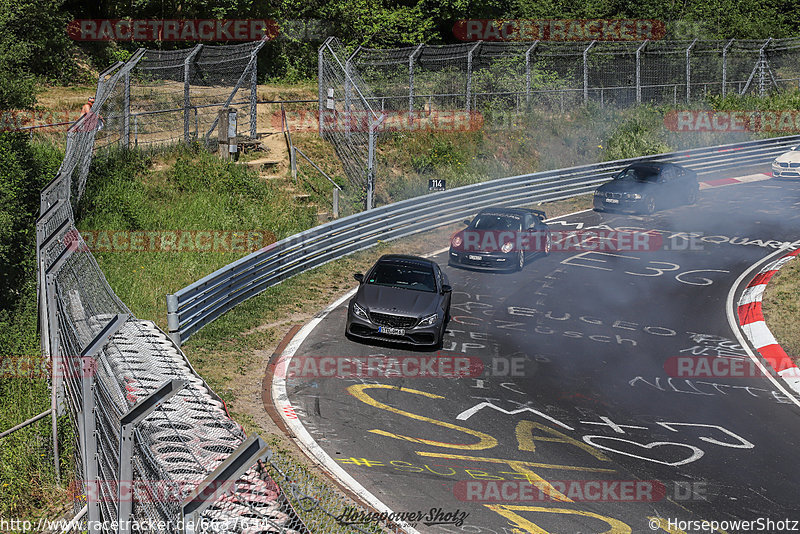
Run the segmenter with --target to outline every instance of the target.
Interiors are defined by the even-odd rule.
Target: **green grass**
[[[315,209],[295,203],[274,185],[262,180],[244,165],[227,163],[197,147],[176,148],[158,156],[139,152],[112,152],[95,159],[86,194],[81,204],[79,231],[205,231],[258,232],[279,240],[316,224]],[[119,296],[138,317],[156,319],[163,328],[166,313],[165,296],[243,256],[244,252],[158,251],[125,252],[106,251],[95,254],[101,268]]]
[[[795,259],[784,266],[770,281],[766,288],[762,303],[762,307],[766,323],[778,342],[795,362],[800,366],[800,260]]]
[[[72,427],[67,417],[60,417],[58,421],[61,468],[63,476],[61,489],[56,484],[53,461],[54,455],[52,444],[51,420],[48,416],[0,440],[0,518],[26,519],[51,516],[54,511],[63,509],[68,500],[65,488],[70,481],[73,462],[73,442]],[[41,361],[37,329],[36,292],[34,277],[31,271],[31,280],[23,287],[17,309],[0,311],[0,344],[3,348],[0,365],[5,370],[0,376],[0,398],[4,407],[0,412],[0,429],[6,430],[51,408],[48,381],[35,374],[20,373],[12,377],[11,368],[19,369],[19,361]]]

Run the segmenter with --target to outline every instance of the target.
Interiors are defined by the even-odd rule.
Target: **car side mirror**
[[[471,221],[469,220],[464,220],[461,222],[465,225],[469,226],[469,225]]]
[[[364,275],[361,273],[355,273],[353,276],[355,280],[356,280],[360,283],[362,283],[364,279]]]
[[[445,284],[443,285],[442,286],[442,294],[444,294],[452,292],[452,287],[449,285]]]

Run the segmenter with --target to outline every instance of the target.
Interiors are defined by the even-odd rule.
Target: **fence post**
[[[345,63],[345,130],[348,140],[351,136],[351,62],[352,60],[360,50],[362,46],[359,46],[347,59]]]
[[[687,105],[690,101],[691,91],[691,71],[690,54],[692,49],[695,45],[698,40],[699,39],[695,38],[686,50],[686,99]]]
[[[721,91],[723,98],[726,94],[727,67],[727,52],[730,47],[734,42],[734,39],[730,39],[727,44],[723,47],[722,54],[722,86]]]
[[[386,115],[382,114],[378,119],[374,120],[370,117],[369,133],[368,140],[368,157],[367,180],[367,188],[366,209],[369,210],[373,208],[374,194],[375,170],[375,146],[378,126],[385,120]]]
[[[255,140],[257,136],[257,110],[258,106],[257,83],[257,59],[252,62],[251,84],[250,101],[250,138]],[[253,55],[257,56],[258,48]]]
[[[97,361],[98,354],[108,342],[124,325],[130,316],[126,314],[118,314],[111,318],[80,354],[81,387],[82,395],[82,415],[84,432],[82,445],[85,452],[84,474],[86,483],[95,485],[94,491],[87,491],[88,522],[88,532],[99,532],[100,511],[99,504],[100,500],[91,503],[91,494],[100,497],[100,487],[102,483],[98,478],[97,445],[95,409],[96,409],[95,386],[95,375],[98,368]],[[120,484],[125,480],[120,478]]]
[[[466,111],[469,115],[470,109],[470,96],[471,92],[472,72],[473,54],[476,49],[481,45],[483,41],[479,41],[468,51],[467,60],[467,69],[466,92]]]
[[[339,217],[339,189],[335,187],[333,189],[333,218],[335,219]]]
[[[122,136],[122,143],[125,148],[130,148],[130,71],[128,70],[124,74],[123,113]]]
[[[290,165],[292,177],[296,184],[297,181],[297,174],[296,157],[296,153],[293,145],[290,150]]]
[[[118,482],[116,498],[117,502],[117,515],[118,525],[117,534],[128,534],[131,530],[130,522],[133,504],[132,500],[134,495],[132,462],[134,439],[134,430],[137,425],[159,407],[183,389],[186,385],[186,381],[174,379],[164,383],[156,390],[137,402],[120,420],[120,432],[118,458],[119,462]],[[128,497],[123,497],[123,490],[127,493]]]
[[[323,134],[323,109],[324,104],[323,81],[325,79],[324,74],[324,55],[323,51],[326,45],[324,45],[319,48],[318,55],[318,97],[319,101],[318,106],[318,115],[319,117],[318,122],[319,134],[321,138]],[[331,39],[330,37],[326,40],[326,44]]]
[[[759,96],[762,97],[765,95],[766,91],[766,70],[768,69],[768,65],[766,57],[766,49],[769,45],[772,39],[773,38],[768,38],[764,44],[759,51]]]
[[[184,527],[177,531],[181,534],[192,534],[207,530],[199,527],[200,523],[199,519],[205,509],[213,504],[248,470],[253,466],[270,459],[273,453],[259,435],[251,435],[210,474],[183,501],[180,508],[180,523]]]
[[[416,58],[421,52],[425,44],[420,44],[417,48],[409,57],[409,123],[413,122],[413,111],[414,89],[414,66]]]
[[[536,40],[525,52],[526,83],[526,106],[530,106],[531,79],[531,67],[530,60],[531,54],[539,44],[539,40]]]
[[[184,60],[184,141],[188,144],[190,141],[189,129],[190,121],[189,111],[191,106],[190,101],[191,64],[195,56],[201,49],[203,45],[198,43],[191,51]]]
[[[637,48],[636,53],[636,99],[637,103],[642,103],[641,86],[641,54],[644,49],[649,42],[649,39],[643,42],[642,45]]]
[[[589,99],[588,84],[589,84],[588,63],[588,53],[591,48],[596,44],[596,40],[593,40],[586,48],[583,52],[583,69],[584,87],[583,85],[584,93],[584,104],[587,104]]]

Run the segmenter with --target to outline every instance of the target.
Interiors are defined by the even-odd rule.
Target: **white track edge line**
[[[391,514],[392,510],[365,488],[332,459],[308,432],[298,418],[289,418],[283,410],[283,405],[294,409],[289,401],[284,377],[273,377],[271,395],[276,408],[280,405],[281,409],[276,410],[287,426],[295,435],[295,441],[308,457],[314,459],[333,477],[340,483],[377,510]],[[288,364],[302,343],[323,319],[344,302],[356,293],[357,287],[352,289],[325,308],[306,324],[301,329],[292,339],[280,356]],[[592,211],[592,209],[586,209],[550,218],[545,221],[549,221],[582,213]],[[425,255],[424,257],[430,257],[440,254],[449,250],[449,246]],[[409,526],[401,525],[410,534],[420,534],[417,530]]]
[[[734,306],[734,297],[737,290],[745,278],[755,269],[778,254],[785,253],[792,249],[786,248],[781,248],[753,264],[740,275],[736,280],[729,291],[726,301],[726,312],[729,324],[741,346],[743,347],[750,358],[775,386],[800,408],[800,403],[795,392],[790,393],[766,368],[753,352],[748,342],[744,337],[738,319],[738,310],[738,306]],[[737,312],[734,316],[734,308]]]

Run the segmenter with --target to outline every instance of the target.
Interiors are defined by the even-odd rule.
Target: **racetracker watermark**
[[[52,360],[41,355],[0,355],[0,379],[48,379],[57,377],[66,378],[87,378],[95,375],[97,371],[97,366],[95,358],[78,356],[68,357],[58,357]]]
[[[458,500],[470,502],[538,502],[560,500],[561,495],[579,502],[656,502],[664,499],[666,492],[664,484],[655,480],[552,480],[537,482],[514,480],[461,480],[455,484],[454,493]]]
[[[519,502],[542,502],[563,501],[563,496],[575,502],[658,502],[668,498],[674,501],[708,501],[710,494],[707,483],[695,481],[624,480],[601,480],[545,480],[538,481],[522,480],[460,480],[454,486],[454,494],[458,501],[484,503]]]
[[[664,124],[667,129],[677,132],[800,132],[800,110],[754,111],[715,111],[693,110],[680,111],[674,110],[665,114]]]
[[[67,26],[67,34],[71,39],[79,41],[207,41],[211,42],[224,41],[253,41],[274,39],[279,33],[278,23],[269,19],[106,19],[78,19],[70,22]]]
[[[650,252],[664,249],[664,240],[661,233],[642,231],[586,230],[548,231],[478,230],[464,230],[455,234],[451,239],[451,245],[454,250],[466,252],[498,252],[509,253],[522,251],[528,252],[623,251]]]
[[[489,362],[484,363],[480,358],[439,353],[435,355],[387,356],[331,356],[305,355],[283,356],[275,363],[274,376],[282,378],[304,378],[308,379],[331,378],[474,378],[488,376],[500,377],[511,376],[525,376],[525,359],[518,357],[495,357]]]
[[[148,231],[106,230],[86,230],[79,233],[74,229],[64,235],[63,240],[66,247],[72,251],[85,252],[200,252],[227,253],[245,253],[260,250],[276,242],[276,238],[272,232],[261,230],[228,231],[214,230],[170,230]],[[82,244],[80,238],[84,239]]]
[[[0,111],[0,131],[15,131],[35,129],[40,132],[64,132],[76,121],[81,117],[81,112],[75,109],[58,111],[48,110],[39,111],[21,110],[6,110]],[[96,114],[90,112],[88,117],[78,125],[78,130],[89,131],[99,124],[99,119]]]
[[[394,110],[390,111],[375,112],[377,116],[384,115],[384,120],[375,126],[376,132],[424,131],[476,131],[482,129],[484,122],[483,115],[477,111],[449,110],[429,110],[401,111]],[[371,112],[357,110],[348,112],[327,110],[322,115],[323,129],[327,131],[350,132],[369,132],[371,125],[377,121],[377,117]],[[318,111],[286,111],[286,119],[292,131],[301,131],[318,132],[320,117]],[[276,112],[271,119],[272,126],[277,129],[282,128],[282,115]]]
[[[561,20],[533,19],[474,19],[457,21],[453,27],[453,35],[458,39],[464,41],[595,41],[633,41],[656,40],[663,38],[666,32],[666,26],[663,21],[646,19],[583,19]]]
[[[668,376],[675,378],[763,378],[769,375],[761,369],[775,368],[779,369],[785,366],[785,361],[769,358],[764,358],[768,367],[764,367],[752,359],[744,357],[722,356],[710,356],[701,355],[697,356],[674,356],[667,359],[664,364],[664,369]],[[781,373],[784,378],[790,376],[800,378],[800,369],[792,367]]]

